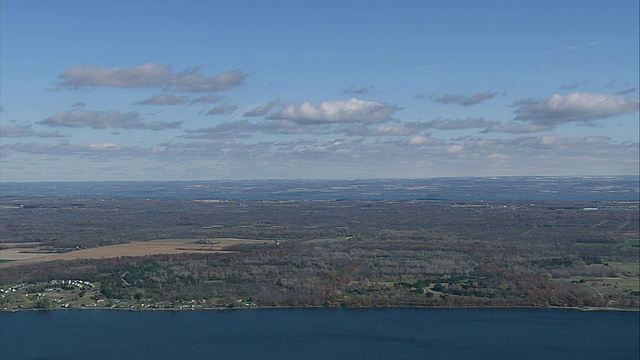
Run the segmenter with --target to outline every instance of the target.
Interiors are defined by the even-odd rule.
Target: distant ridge
[[[352,199],[387,200],[463,200],[467,201],[522,200],[597,201],[604,200],[639,201],[639,176],[616,176],[550,177],[533,176],[529,177],[463,177],[416,179],[362,179],[340,180],[245,180],[177,181],[154,181],[62,182],[0,183],[0,200],[7,201],[13,198],[34,197],[147,198],[220,199],[272,199],[289,200]]]

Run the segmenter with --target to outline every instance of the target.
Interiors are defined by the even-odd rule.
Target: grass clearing
[[[609,262],[610,267],[615,267],[627,272],[633,276],[637,276],[640,275],[640,263],[622,262]]]
[[[552,279],[552,281],[581,282],[585,285],[592,287],[604,294],[614,293],[622,290],[633,291],[640,291],[640,278],[635,276],[626,278],[602,277],[593,277],[589,278],[583,277],[576,277]]]
[[[629,290],[634,291],[640,291],[640,279],[637,277],[632,277],[630,278],[602,278],[592,281],[587,282],[604,293],[608,291],[615,291],[621,289]]]

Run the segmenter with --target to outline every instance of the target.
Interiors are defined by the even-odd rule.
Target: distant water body
[[[413,200],[451,200],[455,201],[529,200],[588,201],[611,200],[638,201],[640,193],[638,176],[594,177],[482,177],[407,179],[341,180],[237,180],[155,182],[64,182],[0,183],[0,200],[20,199],[27,197],[88,198],[138,198],[215,199],[306,199],[311,200],[330,199]]]
[[[272,309],[229,311],[157,311],[135,312],[102,310],[36,311],[0,314],[0,359],[324,359],[620,359],[638,359],[640,355],[639,312],[595,311],[589,312],[554,309],[324,309]]]

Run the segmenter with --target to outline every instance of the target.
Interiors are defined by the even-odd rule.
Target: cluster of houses
[[[33,287],[35,285],[31,284],[19,284],[17,285],[12,286],[5,288],[0,288],[0,294],[7,294],[12,292],[16,292],[27,288],[29,287]]]
[[[51,279],[50,284],[55,285],[68,286],[72,286],[81,289],[90,289],[94,287],[94,286],[91,282],[87,281],[79,280],[52,280]]]

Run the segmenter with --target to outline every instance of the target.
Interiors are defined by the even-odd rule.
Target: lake
[[[428,309],[402,308],[372,309],[320,309],[280,309],[201,311],[158,311],[70,310],[0,313],[0,358],[5,359],[499,359],[638,359],[640,355],[640,313],[616,311],[587,311],[552,309]]]

